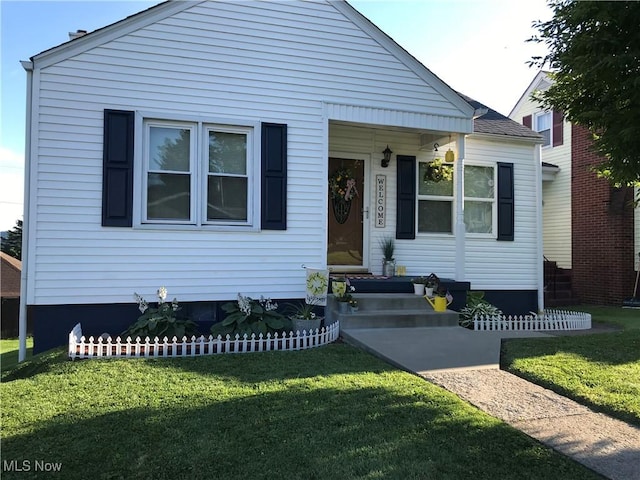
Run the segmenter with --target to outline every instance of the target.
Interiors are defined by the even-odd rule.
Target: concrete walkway
[[[346,341],[362,348],[404,370],[416,373],[458,395],[472,404],[612,480],[640,480],[640,428],[595,412],[569,399],[499,369],[500,347],[503,338],[529,337],[546,337],[551,335],[534,332],[478,332],[456,327],[428,328],[353,329],[340,331]]]

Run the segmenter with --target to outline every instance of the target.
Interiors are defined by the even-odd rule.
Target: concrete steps
[[[357,311],[342,311],[340,304],[333,295],[329,295],[325,312],[326,319],[331,323],[338,319],[342,329],[385,328],[397,328],[458,326],[458,313],[448,310],[444,312],[435,312],[426,300],[421,296],[403,293],[361,293],[352,295],[358,301],[359,307]]]

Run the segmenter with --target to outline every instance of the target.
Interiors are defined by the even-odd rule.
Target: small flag
[[[327,298],[329,277],[329,270],[325,270],[306,268],[306,303],[311,305],[326,306],[327,302]]]
[[[448,304],[449,304],[453,301],[453,297],[447,289],[447,291],[445,296],[447,303]]]

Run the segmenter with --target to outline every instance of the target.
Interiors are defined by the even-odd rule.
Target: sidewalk
[[[535,332],[476,332],[462,328],[444,327],[438,328],[358,329],[345,330],[341,332],[345,340],[362,348],[400,368],[417,374],[455,393],[472,404],[612,480],[640,480],[640,428],[592,411],[586,407],[546,389],[499,369],[500,347],[502,338],[531,337],[546,337],[550,334]]]

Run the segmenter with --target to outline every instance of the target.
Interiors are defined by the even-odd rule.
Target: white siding
[[[31,186],[30,257],[27,303],[44,304],[130,302],[134,291],[151,298],[158,287],[165,284],[170,295],[185,301],[231,299],[238,293],[284,298],[303,295],[304,271],[300,265],[323,265],[326,261],[326,104],[366,105],[381,109],[428,113],[436,118],[462,118],[461,112],[434,89],[352,23],[330,3],[206,2],[41,69],[35,58]],[[288,124],[288,231],[253,232],[167,229],[101,228],[102,150],[103,109],[107,108],[252,122],[267,121]],[[438,242],[440,249],[431,253],[401,245],[399,260],[422,254],[428,270],[444,270],[453,256],[452,240]],[[379,137],[372,145],[375,153],[389,141]]]
[[[533,145],[486,140],[478,136],[471,136],[466,139],[466,162],[494,165],[498,162],[514,163],[515,213],[516,220],[514,241],[498,241],[494,238],[482,238],[467,234],[465,249],[465,280],[470,281],[473,289],[499,289],[510,290],[537,289],[537,247],[535,186],[536,170]],[[385,236],[395,237],[396,213],[395,205],[396,191],[396,155],[416,155],[418,160],[428,161],[434,158],[433,151],[419,151],[420,137],[419,133],[391,131],[343,125],[330,125],[330,151],[361,153],[370,154],[372,161],[369,181],[373,184],[376,174],[387,175],[386,200],[386,229],[375,228],[373,214],[369,218],[370,238],[370,264],[372,273],[382,273],[382,257],[378,242]],[[424,275],[433,272],[441,277],[455,278],[455,235],[417,233],[416,240],[396,240],[396,263],[407,267],[407,276]],[[381,153],[388,144],[393,151],[392,161],[388,169],[380,166]],[[369,201],[373,206],[375,193],[372,188]],[[440,144],[440,151],[445,152],[449,146]],[[453,143],[450,148],[457,150]]]
[[[563,121],[563,145],[542,147],[542,161],[559,166],[560,170],[552,181],[544,181],[542,185],[543,201],[543,244],[544,256],[549,260],[557,262],[558,266],[562,268],[571,268],[571,156],[571,124],[567,121]],[[540,106],[528,98],[520,104],[520,108],[512,113],[511,118],[521,123],[523,117],[541,111]]]
[[[504,289],[508,290],[537,289],[538,285],[537,272],[538,260],[537,256],[536,201],[536,166],[534,162],[534,149],[538,147],[530,144],[491,141],[473,137],[466,142],[466,161],[471,162],[505,162],[514,164],[515,220],[514,241],[499,241],[467,235],[466,244],[466,260],[465,279],[471,282],[472,289]]]

